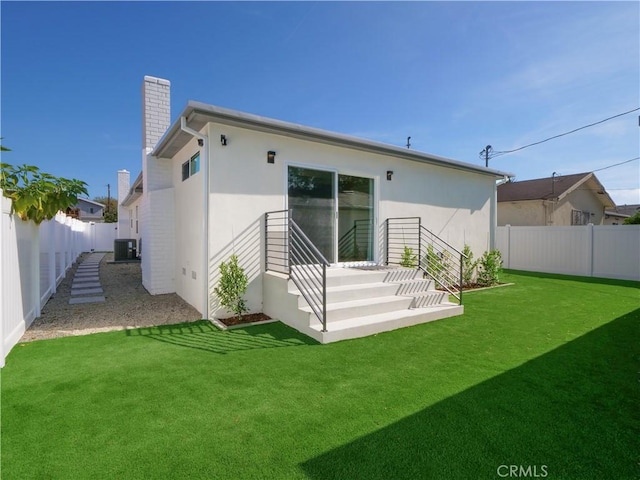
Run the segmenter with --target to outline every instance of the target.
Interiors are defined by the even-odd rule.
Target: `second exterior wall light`
[[[276,152],[274,151],[268,151],[267,154],[267,162],[273,164],[275,163]]]
[[[386,178],[389,182],[390,180],[391,182],[392,178],[394,172],[390,170],[389,169],[386,173]]]

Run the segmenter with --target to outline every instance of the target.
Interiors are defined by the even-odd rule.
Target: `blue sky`
[[[127,168],[135,178],[141,165],[141,83],[145,74],[169,79],[172,84],[172,122],[190,99],[402,146],[409,135],[414,149],[476,164],[484,164],[477,154],[489,143],[498,151],[509,150],[553,136],[640,106],[640,3],[636,2],[153,2],[1,2],[1,137],[13,151],[2,155],[3,162],[33,164],[54,175],[76,178],[89,182],[90,198],[106,194],[109,183],[114,196],[118,169]],[[640,156],[639,111],[489,162],[493,168],[514,173],[519,180],[591,171]],[[595,173],[617,204],[640,203],[640,160]]]

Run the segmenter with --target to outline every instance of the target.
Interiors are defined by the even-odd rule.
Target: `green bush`
[[[499,283],[499,276],[502,265],[501,253],[497,250],[491,250],[493,251],[485,252],[478,262],[478,277],[477,281],[480,286],[492,286]]]
[[[634,216],[629,217],[624,220],[623,224],[627,225],[631,224],[632,225],[636,224],[640,224],[640,210],[633,215]]]
[[[236,314],[238,319],[248,310],[243,296],[248,286],[248,278],[243,269],[238,264],[238,259],[236,255],[232,255],[228,263],[222,262],[220,266],[221,277],[218,285],[214,290],[214,292],[220,300],[221,305]]]

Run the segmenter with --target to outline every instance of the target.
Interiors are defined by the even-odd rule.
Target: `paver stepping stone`
[[[91,277],[75,277],[73,283],[78,283],[95,282],[99,282],[99,277],[95,276]]]
[[[70,298],[69,303],[70,304],[77,304],[94,303],[105,302],[106,300],[104,296],[92,296],[88,297],[76,297]]]
[[[90,282],[76,282],[72,283],[71,287],[72,291],[76,289],[97,288],[101,286],[100,282],[92,282],[88,281]]]
[[[93,295],[97,294],[104,293],[103,289],[98,287],[94,288],[84,288],[74,289],[72,288],[71,292],[71,296],[88,295]]]

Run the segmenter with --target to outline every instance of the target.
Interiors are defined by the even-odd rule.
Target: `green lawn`
[[[2,372],[2,479],[297,479],[499,479],[497,468],[504,464],[535,468],[549,479],[639,479],[640,398],[639,369],[640,289],[638,283],[512,272],[502,278],[515,285],[465,294],[465,315],[357,340],[321,346],[279,323],[221,333],[204,323],[72,337],[17,345],[11,353]]]

